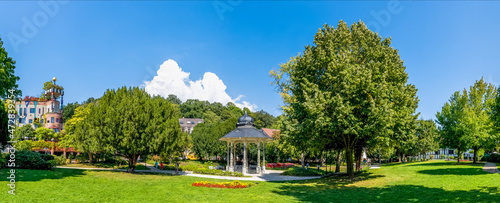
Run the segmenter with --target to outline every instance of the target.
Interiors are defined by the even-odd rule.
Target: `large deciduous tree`
[[[8,54],[3,46],[3,42],[0,37],[0,98],[4,99],[5,100],[11,93],[7,92],[11,89],[14,89],[13,95],[17,97],[21,95],[21,90],[17,90],[18,86],[17,82],[20,78],[19,77],[14,75],[15,65],[16,61],[9,57]]]
[[[477,151],[484,148],[489,149],[493,148],[497,139],[494,126],[495,103],[495,99],[497,92],[496,88],[492,85],[487,83],[481,78],[470,87],[468,92],[466,88],[461,93],[457,91],[452,96],[449,101],[443,106],[442,111],[437,113],[438,122],[441,126],[441,130],[442,142],[444,146],[458,149],[459,160],[461,153],[471,147],[474,151],[474,162],[477,162]]]
[[[439,149],[439,136],[436,125],[433,120],[418,120],[417,122],[416,135],[417,140],[416,141],[416,151],[418,151],[425,155],[427,153],[425,152],[435,151]]]
[[[314,36],[314,46],[307,45],[302,54],[281,65],[279,70],[271,72],[275,79],[276,84],[285,104],[284,112],[292,121],[294,133],[287,133],[297,140],[295,143],[321,143],[314,140],[339,140],[339,144],[346,150],[347,172],[353,178],[353,165],[354,151],[379,136],[385,136],[401,132],[406,132],[412,128],[407,127],[408,120],[415,119],[413,115],[418,101],[415,86],[407,84],[408,76],[397,50],[392,47],[390,38],[381,38],[378,34],[370,31],[363,22],[354,23],[351,27],[341,20],[336,28],[326,25]],[[324,141],[324,145],[335,146]]]

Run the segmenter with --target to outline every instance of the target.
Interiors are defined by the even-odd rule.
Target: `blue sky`
[[[404,1],[349,2],[327,1],[272,1],[250,1],[234,2],[230,1],[202,2],[154,1],[150,2],[124,1],[89,2],[85,1],[51,2],[56,4],[34,1],[23,2],[0,1],[0,35],[8,52],[17,62],[16,75],[21,77],[19,84],[23,94],[35,96],[40,93],[43,83],[56,76],[59,84],[65,87],[65,103],[85,100],[90,97],[100,97],[106,89],[124,86],[144,86],[146,81],[156,84],[155,88],[159,88],[174,72],[185,75],[186,87],[154,90],[159,92],[178,91],[193,91],[187,97],[195,97],[201,95],[212,100],[220,97],[237,103],[262,109],[276,115],[280,114],[281,99],[273,86],[268,72],[304,50],[304,46],[312,43],[314,35],[323,24],[337,25],[339,20],[344,20],[349,24],[361,20],[384,37],[392,37],[393,47],[398,49],[409,74],[409,82],[416,85],[420,101],[418,110],[424,119],[434,119],[436,114],[454,91],[468,87],[482,76],[488,81],[498,86],[500,81],[500,59],[499,55],[500,39],[500,2]],[[164,67],[163,76],[152,82],[160,67]],[[200,86],[209,89],[209,85],[215,89],[197,92]],[[31,24],[37,30],[28,30]],[[170,59],[176,63],[163,63]]]

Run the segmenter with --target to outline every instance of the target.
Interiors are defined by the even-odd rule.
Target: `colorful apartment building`
[[[56,79],[54,76],[52,86],[45,91],[45,98],[30,97],[28,96],[20,101],[16,101],[17,118],[18,126],[22,126],[27,124],[31,124],[34,128],[41,127],[34,124],[38,121],[43,127],[47,128],[52,129],[56,132],[59,132],[63,129],[62,106],[64,91],[62,87],[55,85]],[[62,101],[58,102],[59,97]],[[51,99],[44,99],[49,98]]]

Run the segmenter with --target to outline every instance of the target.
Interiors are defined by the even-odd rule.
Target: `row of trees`
[[[129,88],[123,87],[116,90],[107,90],[103,96],[94,102],[81,106],[75,109],[75,114],[66,123],[65,127],[68,134],[62,138],[62,145],[66,147],[74,147],[79,151],[89,154],[89,159],[92,164],[93,154],[100,153],[106,153],[123,156],[129,159],[129,171],[134,171],[138,159],[140,155],[160,154],[167,157],[171,154],[178,153],[183,150],[187,141],[187,134],[181,132],[179,125],[180,112],[178,106],[174,105],[160,96],[151,96],[142,89],[137,87]]]
[[[482,78],[473,84],[468,90],[456,91],[449,100],[436,115],[440,131],[443,146],[456,149],[459,155],[469,149],[473,149],[474,155],[473,160],[476,164],[478,151],[482,149],[491,150],[495,149],[499,143],[500,138],[499,134],[500,118],[499,120],[500,98],[500,93],[494,85],[486,83]],[[456,158],[460,161],[460,156]]]

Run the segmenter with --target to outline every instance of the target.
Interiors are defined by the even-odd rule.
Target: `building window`
[[[19,116],[23,115],[22,114],[22,108],[20,108],[19,111]]]
[[[58,130],[57,128],[56,128],[53,129],[57,134]]]
[[[33,121],[32,119],[29,119],[29,122],[30,124],[34,122]]]
[[[59,123],[59,119],[57,117],[56,122]]]
[[[449,154],[454,154],[454,150],[449,150]]]
[[[30,108],[30,113],[35,113],[35,108]]]
[[[183,124],[183,121],[180,121],[180,124]]]
[[[51,118],[51,123],[54,123],[54,117]]]
[[[39,107],[39,111],[38,114],[40,114],[41,113],[41,109]]]

